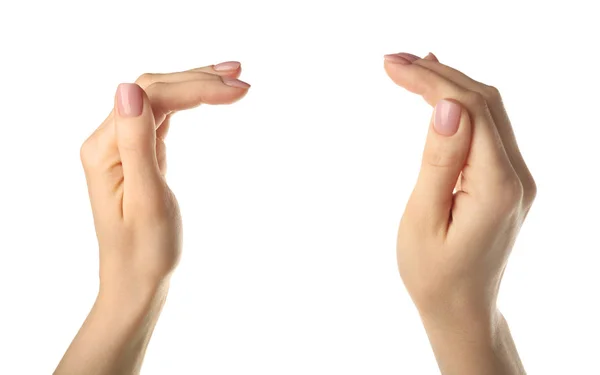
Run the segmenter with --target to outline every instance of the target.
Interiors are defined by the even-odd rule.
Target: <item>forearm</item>
[[[167,284],[154,288],[150,288],[133,297],[128,293],[100,293],[90,313],[55,371],[54,375],[87,374],[92,375],[127,375],[139,373],[147,346],[165,301],[168,289]]]
[[[507,322],[499,311],[495,311],[492,316],[480,319],[471,317],[467,319],[446,319],[422,318],[442,375],[522,375],[526,374],[513,341]]]

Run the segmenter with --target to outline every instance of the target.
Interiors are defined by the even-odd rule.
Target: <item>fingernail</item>
[[[233,87],[246,89],[251,87],[249,84],[238,79],[230,77],[221,77],[222,80],[224,84]]]
[[[228,62],[224,62],[214,65],[213,68],[216,71],[231,71],[236,70],[241,66],[240,62],[234,61],[226,61]]]
[[[123,83],[118,86],[117,93],[117,103],[119,115],[126,117],[136,117],[141,115],[143,107],[143,93],[141,87],[136,84]]]
[[[395,54],[389,54],[384,56],[385,59],[393,63],[398,63],[406,65],[411,63],[421,58],[419,57],[409,53],[397,53]]]
[[[404,58],[395,54],[388,54],[390,55],[385,55],[384,58],[387,61],[391,63],[393,63],[405,65],[409,65],[412,63],[411,61]]]
[[[439,62],[438,58],[432,53],[430,51],[427,56],[423,59]]]
[[[458,131],[461,113],[461,109],[460,105],[450,100],[442,99],[437,104],[435,108],[434,123],[434,129],[440,134],[446,136],[452,136]]]

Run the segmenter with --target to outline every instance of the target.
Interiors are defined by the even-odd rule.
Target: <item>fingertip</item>
[[[388,63],[395,64],[405,65],[409,65],[413,62],[411,60],[399,54],[386,54],[388,55],[384,55],[384,61]]]
[[[226,105],[234,103],[238,101],[248,93],[250,85],[243,81],[234,78],[226,77],[221,77],[222,81],[222,84],[213,85],[211,89],[206,91],[202,97],[202,102],[211,105]]]
[[[411,68],[412,63],[392,62],[391,59],[404,59],[401,57],[392,57],[394,58],[384,60],[384,68],[389,78],[397,85],[404,87],[406,79],[407,70]]]
[[[225,94],[221,96],[216,100],[212,103],[206,103],[209,104],[217,104],[227,105],[232,104],[240,100],[246,96],[249,90],[247,89],[240,89],[238,88],[234,90],[227,90],[231,92]]]
[[[397,53],[384,55],[384,59],[385,59],[390,62],[395,63],[399,63],[405,65],[411,64],[412,63],[417,60],[421,59],[420,57],[409,53],[403,52],[399,53]]]
[[[236,78],[226,76],[222,76],[221,79],[224,84],[231,87],[248,90],[251,86],[251,85],[243,81]]]
[[[241,67],[241,63],[236,61],[230,61],[212,65],[213,73],[223,77],[229,77],[238,78],[241,74],[242,69]]]
[[[115,117],[114,117],[116,133],[118,142],[135,143],[147,137],[149,133],[153,133],[155,121],[151,104],[145,90],[136,83],[121,83],[117,88],[115,99]]]
[[[217,71],[218,72],[233,72],[240,69],[241,65],[241,63],[237,61],[228,61],[213,65],[213,70]]]
[[[439,62],[439,59],[431,52],[429,52],[427,56],[426,55],[424,59],[427,60],[438,62]]]
[[[141,115],[144,107],[144,91],[140,86],[134,83],[122,83],[118,85],[116,92],[116,100],[117,114],[122,117],[137,117]]]
[[[241,68],[231,71],[221,72],[214,72],[221,77],[225,77],[238,78],[240,77],[242,71]]]
[[[457,103],[453,101],[445,99],[441,99],[436,105],[434,111],[434,123],[433,123],[435,131],[439,134],[448,137],[453,136],[458,131],[462,111],[462,107]]]

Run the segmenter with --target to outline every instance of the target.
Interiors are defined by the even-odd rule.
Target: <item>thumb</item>
[[[428,221],[427,225],[432,225],[434,229],[447,228],[453,203],[454,189],[466,162],[470,147],[471,139],[471,122],[467,111],[463,109],[458,103],[447,99],[442,99],[436,105],[430,126],[422,159],[422,164],[417,183],[409,202],[412,212]]]
[[[160,174],[156,154],[156,136],[154,115],[148,98],[143,89],[136,84],[120,84],[117,90],[115,102],[115,127],[117,143],[123,170],[125,190],[124,195],[132,198],[139,194],[140,188],[147,189]],[[138,190],[130,195],[126,192],[132,189]]]

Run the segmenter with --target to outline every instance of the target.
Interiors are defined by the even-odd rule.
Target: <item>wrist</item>
[[[467,375],[474,374],[506,375],[511,374],[525,374],[509,330],[508,325],[499,310],[495,309],[490,313],[483,314],[466,311],[462,314],[453,313],[422,316],[423,323],[442,373]]]
[[[123,283],[119,285],[115,284],[101,283],[94,307],[95,310],[100,310],[104,312],[110,311],[116,313],[125,315],[154,314],[159,313],[167,297],[169,288],[169,280],[164,280],[153,283]]]
[[[434,337],[438,339],[457,342],[463,341],[491,347],[496,336],[496,332],[501,316],[499,310],[490,311],[475,309],[459,309],[461,310],[439,311],[436,313],[430,312],[426,314],[420,314],[425,330],[430,338]]]
[[[101,287],[96,300],[87,318],[58,367],[55,374],[78,374],[89,373],[93,368],[95,374],[135,374],[139,373],[144,353],[158,319],[167,296],[168,288],[168,283],[161,283],[153,286],[147,285],[134,287],[109,288],[105,282]]]

